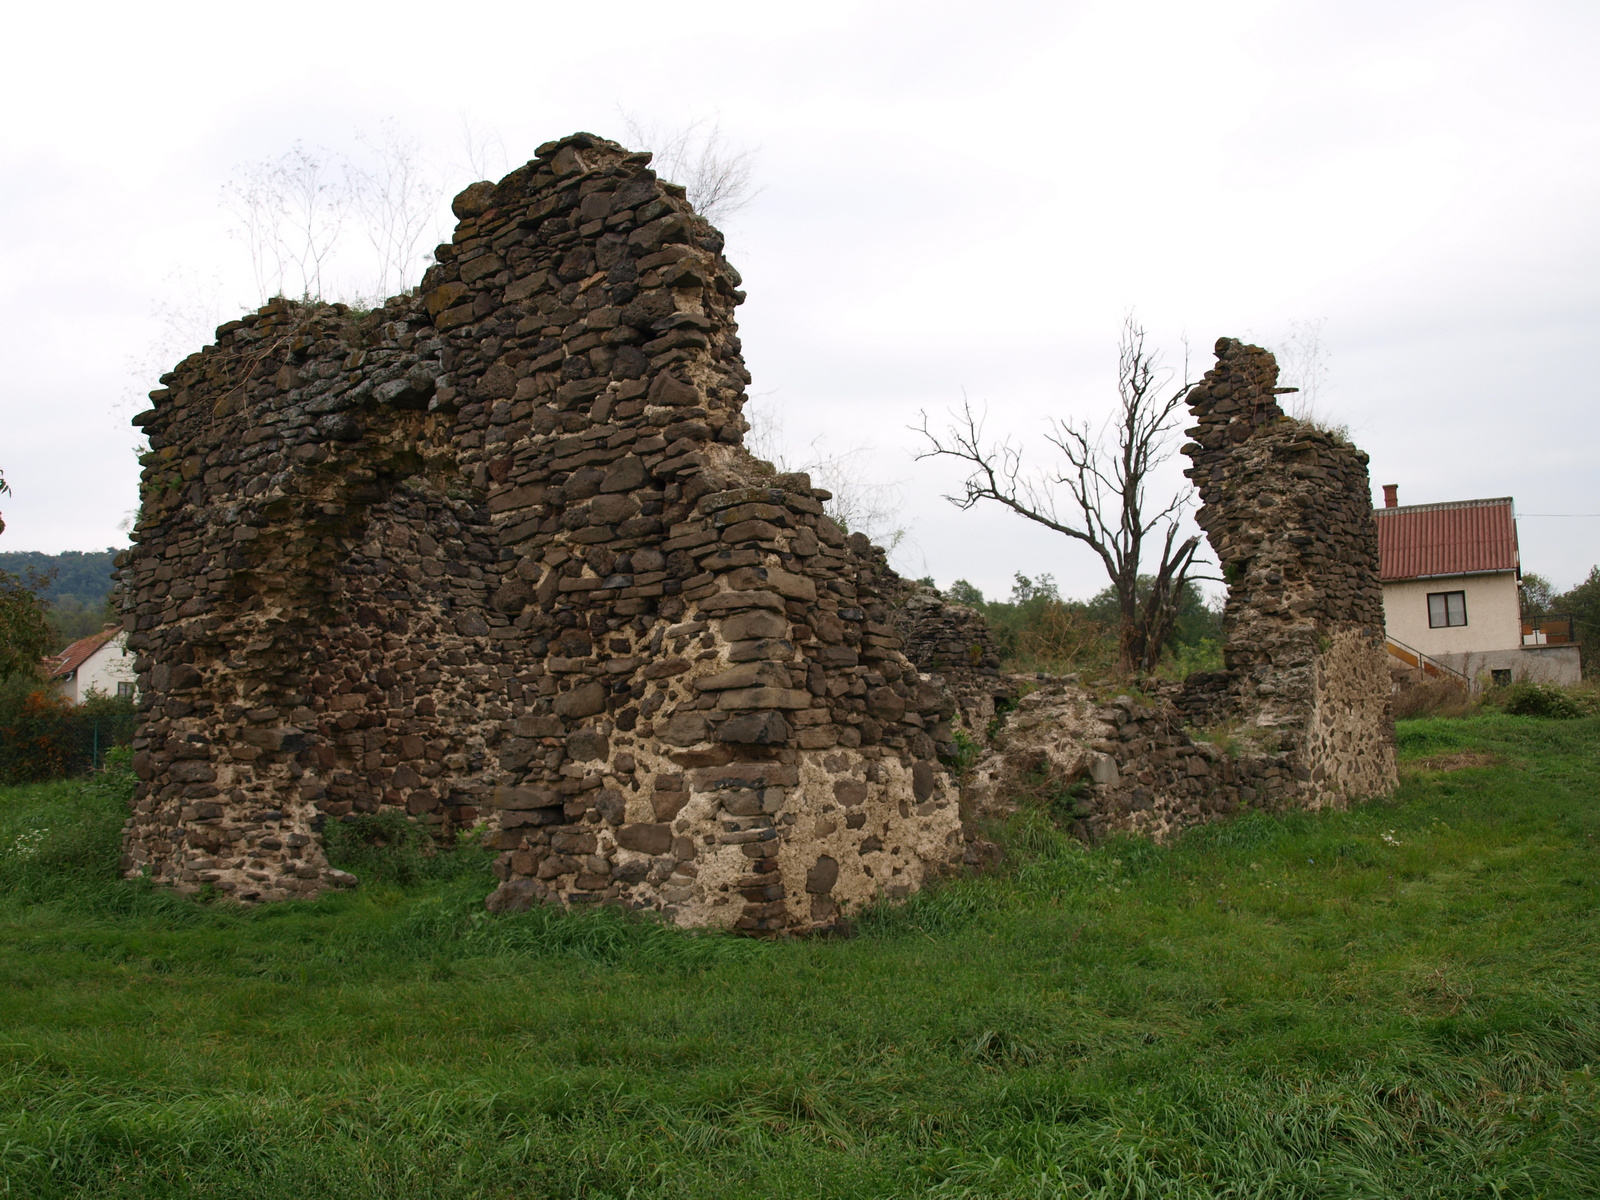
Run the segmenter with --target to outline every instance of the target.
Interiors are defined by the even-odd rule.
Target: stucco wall
[[[1436,656],[1436,660],[1472,679],[1474,689],[1490,685],[1493,670],[1510,670],[1514,681],[1521,682],[1548,683],[1570,686],[1582,683],[1580,648],[1576,645],[1539,646],[1460,654],[1445,654]]]
[[[1516,649],[1520,648],[1520,607],[1515,573],[1510,571],[1486,575],[1456,576],[1383,583],[1386,634],[1431,657]],[[1468,624],[1464,626],[1429,628],[1427,598],[1430,593],[1465,591]]]

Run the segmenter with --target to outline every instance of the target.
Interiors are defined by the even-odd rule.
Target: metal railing
[[[1525,646],[1576,644],[1577,640],[1574,619],[1570,614],[1549,614],[1536,616],[1524,616],[1521,621],[1521,642]]]
[[[1469,690],[1472,682],[1467,675],[1436,660],[1391,636],[1386,636],[1386,643],[1389,654],[1427,676],[1440,679]]]

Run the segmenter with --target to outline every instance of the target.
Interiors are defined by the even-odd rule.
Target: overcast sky
[[[11,486],[0,549],[54,551],[115,546],[137,498],[132,415],[157,374],[200,343],[175,345],[172,329],[227,319],[257,300],[249,261],[220,199],[244,168],[303,145],[357,158],[384,122],[417,137],[452,193],[477,177],[474,160],[508,170],[546,140],[581,128],[625,141],[622,113],[663,129],[716,121],[727,143],[751,150],[759,194],[724,227],[750,298],[739,312],[755,402],[794,460],[866,446],[852,461],[859,479],[899,485],[909,535],[896,553],[902,571],[1006,594],[1013,572],[1052,573],[1069,596],[1105,585],[1089,553],[1002,512],[958,512],[941,499],[961,478],[945,465],[912,460],[919,411],[940,419],[965,396],[988,406],[989,428],[1037,448],[1048,417],[1103,417],[1114,399],[1117,328],[1133,309],[1176,366],[1187,336],[1199,374],[1219,334],[1280,346],[1298,329],[1320,328],[1327,369],[1317,408],[1372,454],[1373,484],[1398,483],[1403,504],[1510,495],[1523,515],[1521,527],[1523,565],[1569,587],[1600,559],[1596,330],[1600,309],[1600,4],[1584,2],[1084,3],[571,3],[190,5],[30,5],[8,15],[0,154],[0,316],[10,365],[0,382],[0,467]]]

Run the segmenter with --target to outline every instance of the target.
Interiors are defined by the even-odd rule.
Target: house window
[[[1496,687],[1505,687],[1512,685],[1512,671],[1509,669],[1491,669],[1492,685]]]
[[[135,692],[135,685],[131,682],[117,682],[117,699],[133,699]]]
[[[1454,592],[1430,593],[1427,597],[1430,628],[1452,627],[1468,625],[1464,590]]]

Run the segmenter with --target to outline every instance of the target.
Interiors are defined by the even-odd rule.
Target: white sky
[[[1329,374],[1318,407],[1372,454],[1373,484],[1398,482],[1406,504],[1511,494],[1524,514],[1599,514],[1596,334],[1600,305],[1600,5],[1588,2],[1017,3],[547,3],[194,5],[29,5],[8,15],[0,154],[0,319],[11,364],[0,383],[0,468],[11,485],[0,549],[54,551],[112,546],[136,500],[134,399],[155,383],[129,374],[170,336],[158,310],[228,318],[254,300],[248,260],[218,200],[241,166],[283,154],[295,141],[353,154],[385,118],[416,134],[456,191],[475,177],[463,148],[462,124],[498,134],[513,165],[546,140],[581,128],[625,141],[621,111],[666,128],[703,118],[755,153],[759,196],[725,227],[751,299],[739,313],[756,402],[777,417],[795,458],[819,435],[835,451],[862,444],[861,477],[901,483],[910,535],[897,558],[902,570],[1006,593],[1012,572],[1053,573],[1069,596],[1104,586],[1089,552],[998,511],[958,513],[939,498],[960,480],[946,465],[912,461],[919,410],[939,418],[966,395],[989,406],[990,428],[1036,445],[1048,416],[1103,416],[1112,401],[1118,324],[1132,307],[1173,360],[1187,335],[1202,371],[1219,334],[1279,344],[1295,322],[1321,321]],[[1523,565],[1569,587],[1600,559],[1600,518],[1524,518]]]

